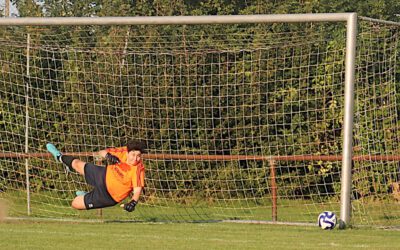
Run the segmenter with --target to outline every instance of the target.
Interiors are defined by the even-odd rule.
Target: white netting
[[[355,155],[363,155],[376,156],[382,155],[393,156],[388,159],[373,161],[354,161],[353,168],[353,219],[359,223],[391,224],[395,226],[399,224],[400,215],[397,210],[400,191],[398,187],[400,174],[399,167],[399,122],[397,102],[398,96],[396,89],[400,86],[399,70],[399,51],[400,25],[382,23],[363,20],[360,24],[358,43],[358,64],[356,82],[356,102],[354,136]]]
[[[31,27],[10,27],[0,29],[0,91],[1,121],[0,196],[12,203],[11,215],[21,216],[27,213],[26,165],[29,169],[29,191],[32,216],[98,218],[91,212],[77,212],[68,207],[76,190],[90,190],[80,175],[65,175],[62,167],[46,156],[45,144],[52,141],[64,152],[94,152],[103,148],[123,145],[130,137],[145,140],[149,147],[149,154],[145,156],[146,174],[146,193],[134,214],[125,215],[119,207],[104,209],[102,216],[107,219],[185,220],[241,219],[248,220],[273,220],[273,205],[276,201],[278,220],[296,222],[314,222],[321,210],[339,211],[341,154],[344,98],[345,25],[341,24],[275,24],[269,25],[137,26],[35,28]],[[358,41],[356,95],[355,144],[358,155],[395,155],[397,151],[396,67],[398,51],[398,28],[372,23],[363,23]],[[388,207],[378,209],[368,204],[396,204],[391,191],[386,189],[396,178],[396,161],[354,161],[354,223],[394,223],[400,215]],[[362,185],[370,180],[372,172],[380,179],[375,190]],[[14,153],[24,153],[27,145],[27,153],[40,153],[29,158]],[[98,162],[90,156],[82,156],[85,161]],[[384,213],[390,213],[391,217],[381,219]]]

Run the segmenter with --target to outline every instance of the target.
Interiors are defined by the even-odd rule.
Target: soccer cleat
[[[53,144],[49,143],[46,146],[47,150],[52,154],[56,161],[61,162],[61,155],[62,155],[60,151],[58,151],[56,147]]]
[[[50,143],[49,142],[46,146],[47,150],[52,154],[57,162],[63,163],[65,169],[67,173],[72,172],[72,169],[61,161],[63,160],[61,159],[62,155],[60,151],[52,144]]]
[[[76,191],[76,196],[83,196],[88,193],[84,191]]]

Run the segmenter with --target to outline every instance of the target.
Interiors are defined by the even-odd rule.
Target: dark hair
[[[129,140],[127,144],[127,148],[128,152],[133,151],[131,150],[140,151],[142,153],[146,153],[145,148],[146,150],[146,146],[145,142],[138,140]]]

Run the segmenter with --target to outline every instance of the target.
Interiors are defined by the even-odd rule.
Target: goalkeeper
[[[125,147],[113,148],[109,148],[98,152],[99,156],[107,159],[111,164],[104,167],[82,161],[72,156],[61,154],[53,144],[49,143],[46,146],[48,151],[55,157],[56,161],[63,163],[68,173],[73,169],[85,177],[86,182],[95,187],[91,192],[76,196],[72,203],[72,207],[80,210],[102,208],[113,206],[125,199],[133,190],[133,195],[129,203],[120,206],[129,212],[134,211],[139,199],[141,193],[144,187],[144,175],[145,169],[142,160],[142,153],[144,153],[145,145],[142,141],[134,140],[130,140]]]

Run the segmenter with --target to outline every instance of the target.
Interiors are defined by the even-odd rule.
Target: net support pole
[[[345,104],[344,115],[343,140],[342,171],[341,172],[341,184],[340,217],[339,226],[342,230],[350,223],[351,213],[351,192],[352,182],[351,178],[352,164],[353,118],[354,110],[354,90],[355,68],[356,43],[357,29],[357,13],[352,13],[347,20],[346,47],[345,70],[345,95],[344,106]]]
[[[4,15],[5,17],[9,17],[10,15],[10,0],[5,0],[5,4]]]
[[[271,191],[272,207],[272,220],[273,222],[277,222],[277,194],[276,175],[276,171],[275,162],[274,160],[270,160],[269,162],[270,168],[271,187]]]
[[[25,153],[27,154],[29,150],[29,96],[29,86],[30,64],[30,34],[27,34],[27,42],[26,63],[26,80],[27,78],[26,84],[25,105]],[[30,185],[29,166],[29,160],[27,157],[25,160],[26,188],[27,196],[27,213],[29,217],[31,213]]]

